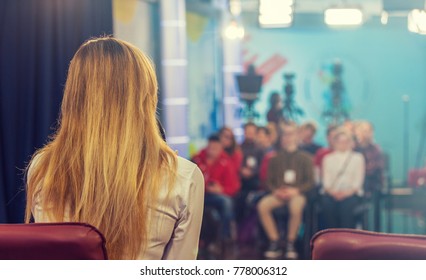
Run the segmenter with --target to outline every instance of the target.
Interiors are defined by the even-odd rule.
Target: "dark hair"
[[[257,128],[257,132],[263,131],[265,134],[269,136],[270,134],[271,136],[271,133],[268,127],[262,126]]]
[[[269,99],[270,107],[274,107],[280,102],[281,98],[281,97],[278,91],[273,91],[275,92],[272,92]]]
[[[308,122],[304,123],[301,127],[301,128],[310,129],[313,133],[314,134],[316,133],[317,129],[316,125],[314,123],[310,122]]]
[[[244,124],[243,129],[244,127],[244,131],[247,127],[250,127],[251,126],[256,128],[257,130],[258,127],[255,123],[251,122],[247,122],[249,123]]]
[[[159,119],[157,119],[157,125],[162,138],[166,143],[166,139],[165,130],[161,123]]]
[[[220,129],[218,133],[219,137],[223,134],[223,132],[227,131],[231,132],[232,136],[231,142],[232,140],[232,142],[230,147],[224,147],[225,152],[229,155],[232,155],[235,151],[237,149],[237,145],[236,141],[235,136],[231,128],[225,126]]]
[[[218,134],[213,134],[208,137],[208,142],[220,142],[220,138]]]

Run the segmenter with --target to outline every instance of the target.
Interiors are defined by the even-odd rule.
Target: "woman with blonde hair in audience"
[[[157,90],[157,81],[153,65],[146,55],[129,43],[113,38],[97,38],[85,42],[76,53],[70,64],[61,110],[59,128],[48,144],[37,152],[30,163],[27,176],[27,197],[26,222],[34,218],[35,222],[77,222],[88,223],[98,228],[105,236],[108,255],[111,259],[196,259],[202,217],[204,193],[204,179],[196,165],[178,156],[170,149],[162,138],[156,122]]]
[[[322,198],[323,213],[327,228],[355,228],[354,210],[359,203],[360,198],[364,193],[363,185],[365,174],[365,162],[364,157],[360,153],[353,151],[354,147],[353,137],[348,133],[346,129],[342,128],[334,134],[333,145],[333,151],[324,157],[323,161],[322,178],[322,188],[324,194]]]

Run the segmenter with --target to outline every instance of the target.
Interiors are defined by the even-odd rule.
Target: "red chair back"
[[[379,233],[360,230],[348,229],[328,229],[319,232],[312,237],[311,244],[312,259],[317,260],[426,260],[426,236],[401,234],[393,234]]]
[[[31,224],[0,224],[0,260],[100,260],[107,259],[107,255],[104,236],[94,227],[88,224],[76,223],[35,223]]]

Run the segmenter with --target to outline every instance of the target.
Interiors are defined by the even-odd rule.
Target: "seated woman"
[[[358,205],[360,196],[363,196],[363,187],[365,168],[364,157],[359,153],[353,151],[354,145],[353,138],[344,129],[335,133],[333,143],[334,151],[327,155],[323,161],[323,190],[324,194],[322,198],[322,205],[326,227],[329,228],[355,228],[354,209]]]
[[[162,138],[156,122],[157,82],[154,69],[149,59],[140,50],[128,43],[114,38],[100,38],[87,41],[78,50],[71,62],[66,83],[60,118],[60,127],[50,143],[36,153],[28,168],[26,223],[33,217],[36,222],[79,222],[88,223],[96,227],[104,234],[109,258],[114,259],[196,259],[202,217],[204,196],[204,178],[196,165],[178,156],[170,149]]]

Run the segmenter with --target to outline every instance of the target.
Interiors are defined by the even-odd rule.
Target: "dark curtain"
[[[18,223],[23,222],[25,203],[25,183],[23,179],[23,171],[35,150],[43,146],[54,131],[57,119],[69,62],[81,43],[93,36],[106,35],[112,34],[112,0],[0,0],[0,7],[0,223]]]

